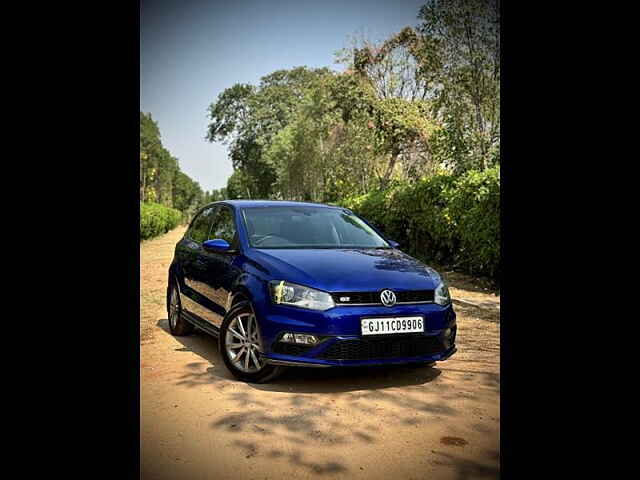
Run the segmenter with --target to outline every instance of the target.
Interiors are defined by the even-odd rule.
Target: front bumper
[[[323,312],[312,311],[286,306],[267,304],[263,310],[256,312],[261,320],[260,324],[263,347],[262,357],[268,364],[319,367],[342,366],[362,366],[441,361],[445,360],[455,353],[456,316],[451,305],[444,307],[434,304],[398,305],[394,307],[372,306],[339,306]],[[395,334],[375,336],[362,336],[360,330],[361,318],[422,315],[425,320],[425,332],[417,334]],[[297,348],[282,344],[279,340],[284,332],[307,333],[320,337],[321,341],[314,346]],[[445,338],[444,333],[450,327],[455,333],[449,338]]]
[[[357,366],[365,366],[388,365],[412,363],[426,363],[434,361],[443,361],[449,358],[457,351],[457,347],[454,346],[438,354],[415,357],[383,359],[355,360],[335,360],[331,361],[322,359],[308,359],[304,357],[297,357],[273,354],[270,356],[262,355],[267,364],[289,366],[314,367]]]

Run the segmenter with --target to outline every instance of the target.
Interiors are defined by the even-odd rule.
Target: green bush
[[[469,273],[484,275],[498,279],[500,272],[500,171],[499,166],[483,171],[469,171],[461,176],[440,174],[423,179],[413,184],[397,184],[383,191],[375,191],[359,197],[347,199],[341,203],[368,220],[388,237],[401,243],[403,249],[416,256],[439,263],[451,265]]]
[[[480,172],[472,170],[460,178],[451,200],[450,207],[451,216],[456,223],[456,229],[459,233],[459,241],[455,259],[456,263],[470,273],[484,274],[496,279],[500,277],[500,166]]]
[[[182,213],[178,210],[155,203],[140,203],[140,241],[145,240],[167,232],[178,226],[183,219]]]

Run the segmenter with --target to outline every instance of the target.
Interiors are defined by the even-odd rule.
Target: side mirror
[[[206,240],[202,245],[205,251],[213,253],[224,253],[229,251],[230,247],[229,243],[223,239],[215,239],[211,240]]]
[[[397,242],[392,240],[389,240],[389,243],[392,248],[397,248],[401,245]]]

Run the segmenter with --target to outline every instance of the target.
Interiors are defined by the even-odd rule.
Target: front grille
[[[403,303],[410,302],[423,302],[421,301],[434,302],[434,290],[414,290],[416,291],[396,292],[397,302]]]
[[[343,292],[333,293],[332,296],[335,303],[344,305],[355,304],[365,304],[382,305],[380,297],[381,290],[372,292]],[[406,303],[429,302],[434,302],[434,290],[414,290],[410,291],[395,291],[396,299],[396,303]],[[346,296],[350,300],[343,300]]]
[[[340,293],[333,293],[332,295],[335,303],[348,304],[374,304],[376,303],[381,304],[380,296],[380,292],[344,292]],[[348,297],[348,300],[343,299]]]
[[[356,340],[338,340],[318,356],[330,360],[364,360],[383,359],[401,357],[414,357],[439,353],[446,349],[439,336],[408,335],[393,337],[375,338]]]
[[[302,355],[311,349],[316,345],[308,345],[296,344],[280,342],[276,342],[272,347],[272,351],[275,353],[289,355]]]

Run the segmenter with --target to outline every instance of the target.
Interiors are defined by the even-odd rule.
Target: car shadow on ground
[[[189,379],[185,379],[185,384],[192,382],[194,385],[206,383],[215,383],[221,380],[234,380],[233,375],[227,370],[219,353],[217,339],[206,333],[196,328],[192,334],[184,336],[171,336],[183,346],[175,349],[178,351],[188,351],[193,352],[211,365],[207,370],[207,376],[196,377]],[[168,319],[165,318],[158,320],[157,324],[166,334],[171,335],[168,324]],[[207,377],[211,377],[210,381],[207,381]]]
[[[252,384],[254,388],[265,391],[280,392],[311,393],[331,393],[348,392],[362,390],[377,390],[387,388],[422,385],[430,382],[439,376],[441,372],[438,368],[425,366],[411,367],[404,365],[396,365],[392,366],[356,367],[307,368],[303,367],[288,367],[281,376],[272,382],[264,384]]]
[[[464,398],[472,402],[475,397],[454,387],[452,379],[438,379],[442,371],[435,367],[388,366],[361,368],[350,367],[321,369],[289,367],[283,375],[267,384],[249,384],[236,381],[226,368],[219,353],[217,339],[197,329],[192,335],[174,338],[179,344],[174,350],[194,353],[203,360],[188,362],[176,385],[188,388],[212,387],[218,389],[234,408],[218,412],[208,425],[212,430],[228,436],[231,445],[247,459],[256,458],[271,462],[284,462],[313,476],[350,474],[353,467],[346,459],[346,447],[359,445],[383,447],[385,427],[402,432],[403,438],[425,435],[428,430],[467,413],[459,409],[456,403],[448,401]],[[447,446],[443,440],[465,442],[463,438],[448,437],[441,439],[442,445],[428,451],[423,459],[435,467],[453,469],[458,479],[481,478],[496,478],[499,474],[499,454],[492,450],[478,460],[456,455],[451,450],[458,447]],[[451,371],[463,383],[480,381],[482,372]],[[157,321],[157,326],[170,336],[167,319]],[[493,435],[493,430],[485,429],[485,435]],[[369,468],[364,460],[361,470]],[[336,407],[336,401],[341,401],[340,407]]]
[[[265,391],[295,393],[335,393],[409,386],[423,385],[432,381],[440,375],[441,370],[435,367],[404,365],[388,365],[371,367],[337,367],[325,368],[287,367],[281,376],[265,384],[248,384],[253,388]],[[183,345],[177,351],[191,351],[211,364],[211,367],[206,370],[206,375],[194,372],[192,379],[183,379],[183,382],[193,382],[194,384],[215,383],[221,380],[234,380],[233,375],[227,370],[219,353],[217,339],[197,329],[192,335],[172,337]],[[167,318],[158,321],[156,325],[170,335]]]

